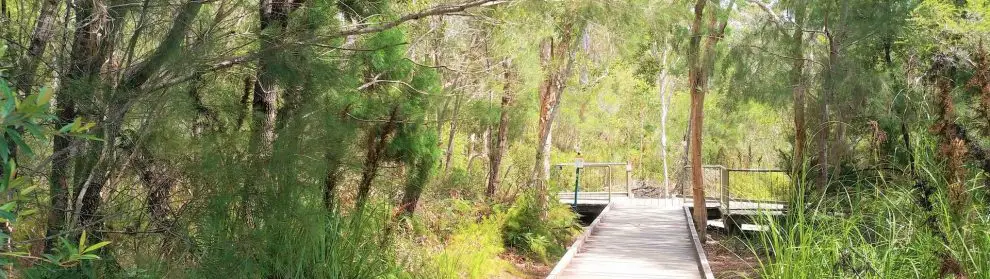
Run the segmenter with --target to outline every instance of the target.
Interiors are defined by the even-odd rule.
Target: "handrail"
[[[732,172],[761,173],[786,173],[786,171],[781,169],[755,168],[728,168],[722,165],[702,165],[702,169],[715,169],[719,170],[721,174],[720,181],[720,198],[719,196],[720,203],[720,207],[723,207],[723,211],[726,215],[730,213],[730,208],[731,198],[729,192],[729,173]],[[691,165],[686,165],[683,169],[691,169]],[[706,196],[701,198],[706,199]]]
[[[630,163],[608,162],[583,162],[581,168],[577,168],[576,172],[574,196],[573,201],[573,206],[577,206],[578,198],[578,194],[580,190],[580,169],[585,168],[605,168],[604,188],[607,193],[608,202],[611,203],[611,193],[612,195],[611,186],[612,174],[611,167],[616,166],[628,166]],[[559,172],[566,166],[576,166],[576,163],[559,163],[552,165],[551,171],[555,167]],[[627,168],[627,175],[626,188],[627,195],[631,197],[631,191],[629,177],[628,173],[631,172],[631,168]]]

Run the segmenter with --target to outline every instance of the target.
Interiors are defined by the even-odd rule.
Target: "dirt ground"
[[[510,251],[502,254],[502,258],[506,260],[515,268],[499,277],[500,278],[544,278],[549,274],[553,267],[553,266],[541,263],[537,261],[528,260],[524,257]]]
[[[737,238],[731,236],[727,236],[723,230],[719,229],[713,230],[709,227],[707,243],[703,244],[704,249],[706,253],[713,272],[716,278],[759,278],[759,258],[750,251],[742,241]]]

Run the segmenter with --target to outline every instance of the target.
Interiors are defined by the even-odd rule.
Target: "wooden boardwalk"
[[[703,278],[698,253],[691,237],[685,212],[679,201],[651,199],[612,198],[612,204],[599,221],[572,258],[565,257],[559,267],[551,274],[550,278]]]

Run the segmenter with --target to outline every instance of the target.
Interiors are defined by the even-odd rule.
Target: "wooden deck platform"
[[[589,235],[579,241],[583,240],[575,254],[565,257],[549,278],[704,278],[696,249],[692,240],[684,210],[680,202],[669,200],[615,198],[613,195],[612,204],[599,220]]]

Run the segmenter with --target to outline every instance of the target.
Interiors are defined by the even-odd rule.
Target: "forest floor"
[[[511,263],[514,269],[500,277],[501,278],[544,278],[549,274],[553,267],[552,265],[545,264],[538,261],[534,261],[525,257],[509,251],[505,252],[501,257]]]
[[[760,259],[748,248],[744,242],[737,237],[727,235],[725,231],[719,228],[714,230],[710,227],[707,241],[703,246],[715,277],[720,279],[727,278],[759,278],[759,264]]]

